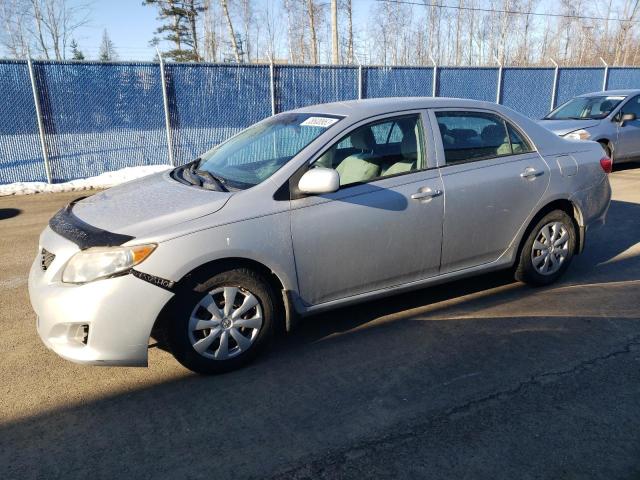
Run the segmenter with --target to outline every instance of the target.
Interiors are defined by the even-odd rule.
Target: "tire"
[[[170,311],[170,317],[166,328],[168,345],[175,358],[185,367],[199,374],[214,374],[228,372],[242,367],[251,361],[271,343],[275,323],[274,292],[268,281],[259,274],[246,268],[240,268],[220,272],[198,285],[191,291],[178,294]],[[232,307],[227,308],[230,298]]]
[[[575,252],[576,244],[576,231],[573,219],[563,211],[555,210],[547,214],[530,229],[528,236],[520,251],[515,271],[516,280],[535,286],[547,285],[556,281],[567,270]],[[552,249],[547,248],[550,237],[554,245]]]
[[[613,166],[614,161],[612,144],[609,142],[601,142],[602,147],[604,151],[605,155],[611,159]]]

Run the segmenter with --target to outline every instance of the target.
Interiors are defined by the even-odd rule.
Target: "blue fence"
[[[550,109],[554,90],[556,105],[582,93],[601,90],[605,84],[605,68],[559,68],[537,68],[389,67],[358,67],[208,64],[166,64],[164,80],[167,92],[171,143],[176,164],[183,164],[250,124],[277,112],[311,104],[350,99],[399,96],[433,96],[445,96],[497,101],[533,118],[540,118]],[[130,166],[168,163],[168,146],[163,99],[163,80],[158,63],[33,62],[33,86],[28,65],[26,61],[0,61],[0,184],[22,181],[43,181],[47,179],[35,107],[34,86],[42,115],[44,144],[48,154],[52,180],[57,183]],[[606,88],[640,88],[640,68],[609,68]]]

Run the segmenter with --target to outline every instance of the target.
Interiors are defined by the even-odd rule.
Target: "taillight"
[[[600,164],[603,170],[606,174],[608,174],[612,172],[613,163],[611,159],[611,158],[605,156],[600,159]]]

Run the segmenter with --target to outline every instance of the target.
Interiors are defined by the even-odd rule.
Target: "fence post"
[[[359,58],[357,54],[354,52],[353,54],[358,64],[357,90],[358,100],[363,99],[363,80],[364,82],[363,75],[363,68]]]
[[[432,85],[432,97],[436,97],[437,95],[437,89],[438,81],[437,77],[438,73],[438,67],[436,62],[431,54],[428,55],[430,59],[433,64]]]
[[[271,111],[272,115],[276,115],[276,108],[275,85],[275,69],[274,65],[273,60],[270,55],[269,59],[270,61],[270,84],[271,106]]]
[[[499,66],[498,73],[497,88],[496,93],[496,103],[500,105],[501,99],[501,95],[503,76],[503,66],[502,64],[497,57],[494,56],[495,61],[497,62]]]
[[[550,105],[550,110],[554,110],[556,102],[557,91],[557,87],[559,74],[559,66],[557,62],[552,58],[549,59],[553,63],[555,67],[554,72],[554,76],[552,89]]]
[[[32,62],[30,55],[27,58],[27,62],[34,101],[40,141],[47,179],[47,183],[52,184],[52,178],[48,153],[46,146],[44,124],[40,104],[39,95]]]
[[[606,61],[601,57],[600,58],[601,62],[605,65],[602,91],[606,91],[607,89],[608,80],[609,74],[609,67]]]
[[[165,124],[169,158],[170,166],[175,166],[173,143],[172,137],[170,117],[169,105],[166,81],[164,60],[158,48],[156,47],[157,54],[159,59],[160,73],[162,85],[163,102],[165,119]]]

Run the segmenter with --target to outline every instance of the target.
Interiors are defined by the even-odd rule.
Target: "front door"
[[[412,114],[382,120],[356,128],[327,150],[318,161],[320,166],[335,168],[341,176],[341,188],[335,193],[295,199],[291,203],[291,228],[300,295],[305,303],[312,305],[406,283],[437,274],[439,268],[442,230],[443,198],[442,184],[436,169],[427,169],[420,114]]]
[[[636,96],[623,105],[621,110],[621,114],[630,113],[635,113],[636,120],[625,122],[623,126],[618,126],[618,139],[615,146],[614,157],[614,162],[616,158],[636,158],[640,157],[640,96]]]

